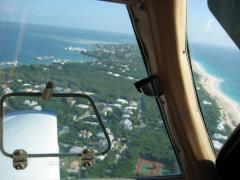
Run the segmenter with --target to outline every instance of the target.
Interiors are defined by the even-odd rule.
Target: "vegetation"
[[[81,62],[64,62],[54,63],[47,65],[24,65],[2,69],[0,82],[1,88],[1,94],[6,93],[6,90],[15,92],[20,91],[35,91],[42,92],[46,82],[51,81],[55,84],[55,92],[75,92],[89,94],[94,100],[111,137],[112,143],[112,147],[109,153],[105,157],[97,158],[94,166],[88,169],[81,169],[77,172],[72,172],[69,165],[74,161],[79,161],[79,157],[65,158],[61,158],[61,175],[62,179],[78,179],[80,176],[88,178],[101,177],[130,177],[147,175],[136,171],[137,163],[142,159],[162,164],[160,175],[166,175],[179,174],[180,172],[178,164],[160,115],[159,110],[154,99],[150,97],[145,97],[137,92],[133,86],[134,82],[146,77],[145,69],[137,46],[130,44],[115,45],[107,44],[96,44],[92,51],[81,52],[88,56],[94,57],[95,61]],[[45,101],[40,97],[13,97],[6,100],[5,112],[10,113],[25,110],[40,109],[53,112],[57,115],[59,133],[58,131],[60,152],[63,153],[69,153],[75,147],[91,147],[99,152],[106,148],[106,140],[101,135],[102,130],[98,124],[94,113],[88,101],[84,99],[67,97],[63,98],[53,98],[49,101]],[[221,121],[221,112],[216,100],[209,95],[200,82],[200,76],[194,73],[197,90],[203,115],[210,135],[213,139],[214,134],[220,134],[227,137],[231,131],[229,126],[225,123],[223,131],[216,128]],[[125,127],[125,120],[131,121],[131,126]],[[209,101],[211,106],[204,104],[202,100]],[[224,144],[224,139],[219,141]]]
[[[217,103],[216,99],[213,98],[204,88],[200,82],[200,76],[196,73],[194,73],[194,77],[195,79],[196,85],[198,88],[197,92],[199,100],[200,100],[200,105],[202,110],[203,116],[205,120],[206,126],[208,130],[210,138],[211,137],[214,141],[213,135],[216,134],[220,134],[224,136],[229,136],[232,130],[228,124],[224,124],[224,128],[225,129],[221,130],[217,128],[220,122],[222,122],[222,119],[220,109]],[[211,105],[210,106],[203,103],[203,99],[204,100],[211,103]],[[217,139],[222,143],[224,143],[225,140],[221,139]]]
[[[47,65],[23,65],[12,68],[3,69],[1,73],[2,75],[0,82],[2,89],[2,94],[8,87],[13,91],[42,91],[46,82],[51,81],[54,83],[56,92],[80,92],[88,94],[94,99],[102,118],[112,137],[112,147],[110,152],[102,159],[97,159],[95,164],[92,168],[80,170],[81,177],[131,177],[145,175],[136,172],[136,166],[139,160],[143,159],[163,164],[159,175],[179,174],[180,172],[175,155],[164,127],[163,122],[154,98],[144,97],[135,90],[133,83],[136,81],[146,77],[145,70],[141,56],[137,46],[132,44],[110,45],[97,44],[93,51],[81,52],[88,56],[94,57],[96,61],[82,62],[54,63]],[[77,98],[54,98],[50,101],[45,101],[40,98],[12,98],[7,101],[7,106],[4,111],[11,112],[33,109],[39,105],[41,109],[55,112],[58,117],[59,141],[60,151],[67,153],[71,151],[73,147],[91,147],[101,152],[106,146],[105,140],[101,136],[101,128],[96,124],[97,120],[87,101]],[[69,164],[79,158],[62,158],[61,175],[62,179],[77,179],[80,173],[73,173],[69,171]],[[80,134],[86,132],[91,133],[90,137],[81,137]],[[127,127],[126,120],[130,120],[131,124]],[[31,102],[37,102],[37,105],[32,105]]]

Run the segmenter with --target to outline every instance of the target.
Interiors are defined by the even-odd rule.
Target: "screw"
[[[84,149],[83,152],[83,154],[89,154],[90,152],[90,150],[88,149]]]
[[[91,166],[91,162],[86,162],[82,165],[87,168]]]
[[[22,164],[17,164],[19,165],[15,165],[15,169],[19,170],[24,169],[24,165]]]

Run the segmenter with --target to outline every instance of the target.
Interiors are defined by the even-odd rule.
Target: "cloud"
[[[213,18],[209,18],[207,22],[206,23],[204,30],[206,32],[208,32],[212,26],[213,22],[214,24],[214,19]]]

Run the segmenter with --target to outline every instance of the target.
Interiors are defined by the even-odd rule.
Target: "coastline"
[[[204,88],[216,101],[220,109],[221,115],[221,120],[222,120],[229,125],[233,129],[239,124],[240,120],[240,108],[238,104],[233,100],[231,98],[224,94],[220,88],[220,84],[224,81],[223,80],[210,74],[206,71],[202,65],[195,60],[192,60],[192,63],[193,71],[197,73],[200,77],[200,82]]]

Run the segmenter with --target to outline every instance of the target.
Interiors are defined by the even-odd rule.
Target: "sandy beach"
[[[215,98],[218,104],[221,109],[221,119],[225,121],[230,127],[234,128],[239,124],[240,120],[240,108],[238,104],[229,97],[227,96],[221,91],[220,86],[221,82],[223,82],[223,80],[214,76],[210,74],[203,68],[201,64],[194,60],[192,60],[192,63],[193,69],[196,73],[200,75],[200,82],[209,94],[214,98]]]

